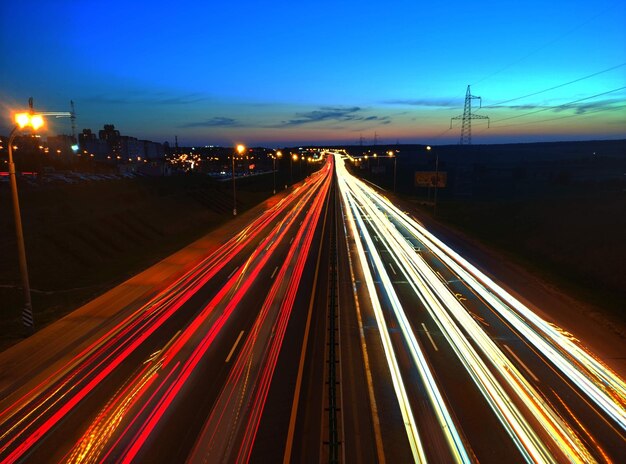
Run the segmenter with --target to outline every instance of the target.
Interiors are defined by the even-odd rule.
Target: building
[[[142,162],[145,160],[164,160],[165,156],[164,146],[162,144],[146,140],[139,140],[135,137],[120,134],[113,124],[105,124],[102,130],[98,131],[98,137],[89,129],[83,129],[82,133],[78,135],[79,143],[79,153],[84,156],[85,155],[100,161],[107,161],[117,163]]]
[[[113,158],[121,154],[121,138],[119,130],[116,130],[114,124],[105,124],[103,129],[99,131],[99,139],[106,142],[109,147],[109,153]]]
[[[143,143],[144,149],[144,158],[150,160],[164,160],[165,156],[165,151],[163,145],[159,143],[146,140],[141,140],[138,142]]]
[[[82,156],[88,156],[100,160],[105,160],[109,156],[111,156],[109,145],[106,140],[102,140],[96,137],[96,134],[92,133],[91,129],[84,129],[78,136],[79,154]]]

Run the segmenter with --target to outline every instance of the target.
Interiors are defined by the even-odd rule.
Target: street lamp
[[[435,165],[435,186],[434,195],[433,212],[433,216],[436,216],[437,202],[438,180],[438,153],[439,152],[435,151],[436,156]],[[430,146],[426,146],[426,150],[430,152],[433,148]]]
[[[276,194],[276,159],[282,157],[282,153],[281,151],[277,151],[275,155],[272,156],[273,162],[273,194]]]
[[[292,154],[290,161],[290,177],[291,183],[293,186],[293,161],[298,161],[298,155],[296,154]]]
[[[236,198],[236,194],[235,171],[235,155],[233,152],[232,157],[232,173],[233,195],[233,216],[237,216]],[[237,153],[241,156],[245,152],[246,148],[243,144],[237,144],[236,149]]]
[[[11,132],[8,141],[8,152],[9,176],[12,199],[18,251],[19,264],[24,295],[24,306],[22,312],[22,323],[29,332],[33,330],[34,326],[31,297],[23,232],[17,187],[15,165],[13,159],[13,142],[18,132],[28,127],[37,130],[44,125],[44,120],[42,116],[33,112],[32,107],[32,100],[30,100],[31,110],[27,113],[17,113],[14,118],[16,124]]]
[[[394,160],[394,171],[393,184],[393,188],[394,194],[396,191],[396,165],[397,157],[394,153],[393,151],[389,151],[388,154],[388,156],[393,158]]]

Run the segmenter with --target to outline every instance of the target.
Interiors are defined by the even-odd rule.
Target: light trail
[[[471,462],[461,438],[445,404],[420,347],[413,333],[388,276],[386,269],[364,224],[359,206],[355,203],[352,190],[349,185],[348,175],[341,159],[336,159],[339,190],[345,205],[346,215],[353,237],[362,237],[370,257],[388,296],[419,372],[425,384],[427,393],[447,441],[453,458],[457,462]],[[379,327],[385,354],[404,421],[407,434],[415,462],[427,462],[423,447],[403,381],[401,376],[380,303],[378,299],[374,282],[365,253],[364,247],[360,240],[355,240],[358,254],[369,292],[377,323]]]
[[[323,207],[327,200],[333,174],[333,160],[329,159],[326,165],[326,179],[317,196],[314,203],[309,210],[290,249],[286,262],[296,257],[291,277],[287,286],[287,291],[281,305],[279,318],[275,326],[267,359],[264,365],[264,371],[255,396],[244,433],[244,439],[240,447],[237,462],[248,462],[265,405],[270,385],[277,363],[288,324],[294,305],[295,300],[309,254],[314,235],[320,220]],[[288,273],[288,268],[283,265],[283,272],[277,280],[284,282]]]
[[[370,252],[370,262],[381,277],[381,284],[389,295],[391,283],[386,278],[386,268],[380,260],[365,225],[365,221],[377,234],[398,267],[406,277],[418,297],[434,319],[488,403],[528,462],[551,462],[557,459],[536,433],[530,423],[511,401],[506,392],[489,370],[463,333],[467,333],[496,370],[498,377],[502,379],[530,413],[530,422],[539,424],[558,451],[557,455],[572,462],[592,462],[593,458],[575,433],[543,399],[525,379],[465,309],[456,297],[407,241],[390,219],[400,215],[406,220],[406,216],[391,208],[382,208],[377,193],[338,167],[337,171],[340,181],[356,204],[357,216],[363,218],[359,231]],[[394,313],[398,314],[401,307],[390,297]],[[405,337],[409,339],[410,335],[404,332]]]
[[[133,438],[124,442],[129,444],[119,461],[126,463],[132,462],[155,430],[164,414],[170,408],[214,341],[268,261],[295,222],[298,214],[314,193],[316,187],[321,180],[318,176],[305,190],[305,194],[299,203],[300,207],[295,207],[276,227],[273,233],[268,235],[255,250],[248,260],[220,291],[216,295],[177,339],[170,349],[163,364],[163,368],[176,359],[179,352],[185,354],[181,369],[164,395],[160,397],[146,421],[142,423],[140,429]],[[212,319],[210,326],[206,327],[208,319],[221,302],[226,302],[224,309]],[[198,342],[194,342],[195,336],[207,332]],[[268,243],[272,243],[266,252],[265,248]]]
[[[355,274],[355,270],[350,251],[350,235],[347,230],[346,219],[348,213],[345,212],[345,204],[342,202],[340,206],[346,248],[347,258],[353,298],[356,314],[360,343],[366,377],[368,396],[370,404],[371,419],[373,425],[376,447],[377,459],[379,464],[386,464],[386,459],[385,455],[381,429],[378,403],[374,391],[374,385],[370,357],[368,351],[359,296]],[[283,464],[289,464],[288,455],[286,452]]]
[[[271,287],[246,341],[238,355],[233,368],[189,457],[187,462],[247,462],[251,453],[273,375],[302,277],[307,258],[332,178],[331,164],[326,169],[324,181],[290,245],[289,251]]]
[[[0,420],[0,463],[12,463],[27,458],[52,432],[90,396],[97,396],[98,386],[117,372],[127,372],[93,414],[76,444],[63,456],[63,462],[137,461],[171,421],[173,408],[190,392],[190,380],[205,368],[213,346],[229,344],[220,359],[226,381],[189,459],[193,462],[206,460],[208,456],[245,463],[250,457],[302,278],[304,268],[329,189],[332,170],[329,164],[141,308],[111,324],[111,328],[77,350],[71,360],[51,370],[39,384],[15,400],[4,399]],[[579,406],[567,402],[572,391],[620,437],[626,429],[626,384],[572,335],[547,322],[378,193],[349,174],[337,155],[336,170],[345,223],[354,245],[381,338],[382,348],[414,461],[420,462],[444,460],[467,463],[475,459],[467,439],[451,414],[453,403],[444,395],[422,347],[445,353],[450,348],[484,399],[486,412],[492,411],[526,462],[590,462],[611,460],[610,452],[603,449],[603,437],[588,426]],[[418,388],[439,426],[447,457],[429,456],[425,433],[421,434],[413,409],[420,400],[410,395]],[[494,326],[502,325],[529,348],[530,356],[547,365],[570,390],[556,392],[532,372],[526,353],[513,351],[519,346],[493,339]],[[247,293],[268,276],[266,295],[255,304],[254,321],[231,330]],[[199,309],[174,328],[169,324],[177,314],[185,314],[185,305],[219,274],[220,282]],[[425,323],[403,308],[405,292],[398,292],[400,282],[411,290],[427,318]],[[411,373],[397,360],[398,350],[407,350]],[[180,328],[163,348],[155,349],[157,335],[165,333],[167,338]],[[471,306],[471,293],[481,301],[479,312]],[[128,363],[138,358],[146,360],[134,370]],[[407,384],[409,376],[413,382],[419,375],[419,387]],[[440,266],[447,279],[435,269]],[[280,265],[274,265],[280,252]]]
[[[488,302],[493,309],[499,314],[568,378],[624,430],[626,430],[626,383],[614,372],[592,354],[573,336],[557,326],[544,320],[497,284],[465,259],[438,239],[417,222],[407,216],[385,198],[365,186],[371,199],[376,198],[377,205],[404,227],[462,279],[468,286]]]
[[[0,437],[0,457],[3,463],[14,462],[47,434],[64,417],[71,411],[159,328],[177,312],[188,300],[281,215],[288,211],[292,214],[301,200],[310,194],[310,188],[300,187],[256,219],[247,227],[219,248],[210,256],[149,302],[125,318],[97,340],[85,348],[70,361],[50,375],[36,387],[6,408],[0,415],[3,431]]]

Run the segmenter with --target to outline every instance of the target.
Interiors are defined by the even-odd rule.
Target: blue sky
[[[460,130],[458,123],[450,130],[450,118],[462,114],[466,85],[471,84],[472,94],[481,96],[484,108],[476,112],[492,118],[489,130],[483,120],[473,123],[474,143],[620,138],[626,133],[626,6],[620,1],[433,2],[426,6],[414,1],[363,2],[359,1],[179,1],[123,2],[117,1],[37,0],[26,2],[2,2],[0,9],[0,99],[4,116],[0,126],[0,133],[8,132],[10,110],[24,106],[31,95],[38,109],[49,111],[69,110],[69,99],[76,103],[78,128],[98,129],[111,122],[124,134],[160,141],[173,140],[175,134],[184,145],[229,144],[237,141],[268,145],[349,142],[377,137],[382,142],[457,143]],[[68,121],[54,121],[47,132],[69,132]]]

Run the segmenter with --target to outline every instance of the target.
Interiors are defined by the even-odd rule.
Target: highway
[[[395,373],[394,389],[401,405],[407,435],[415,461],[454,462],[492,462],[515,461],[538,462],[619,462],[624,460],[625,405],[626,391],[624,382],[571,335],[542,319],[382,196],[347,172],[342,160],[337,162],[337,172],[348,223],[357,244],[359,261],[364,269],[390,371]]]
[[[327,163],[275,206],[264,213],[197,266],[150,301],[133,311],[120,313],[118,320],[106,321],[107,331],[90,341],[86,348],[64,361],[62,367],[45,373],[37,384],[14,385],[4,391],[1,406],[0,459],[4,462],[177,462],[200,459],[223,460],[245,459],[250,453],[291,314],[300,300],[308,300],[310,280],[306,283],[302,276],[316,265],[309,250],[321,248],[321,214],[326,212],[333,172],[331,159]],[[211,430],[217,423],[221,434],[212,438]]]
[[[4,371],[0,406],[0,463],[54,463],[145,462],[295,462],[626,462],[626,384],[575,337],[543,319],[378,192],[350,174],[340,153],[325,153],[316,172],[230,237],[182,276],[144,302],[125,306],[59,355],[52,355],[37,372],[11,377]]]

